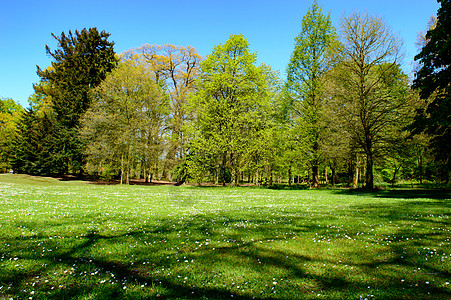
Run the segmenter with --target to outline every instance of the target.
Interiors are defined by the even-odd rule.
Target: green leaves
[[[142,66],[136,66],[131,60],[125,60],[118,65],[92,93],[92,105],[83,117],[83,137],[87,141],[86,152],[88,159],[88,168],[92,171],[102,173],[102,164],[108,164],[127,176],[127,184],[131,172],[136,164],[141,163],[146,172],[151,166],[158,165],[158,159],[163,150],[163,129],[166,125],[166,119],[169,113],[169,103],[151,75],[151,70],[147,69]]]
[[[237,185],[240,162],[253,140],[258,139],[258,134],[265,126],[261,121],[265,119],[271,99],[267,98],[269,91],[269,81],[271,73],[266,66],[256,67],[256,54],[250,52],[247,40],[241,35],[232,35],[225,44],[216,46],[201,64],[201,72],[197,83],[198,91],[191,99],[190,103],[196,117],[194,121],[195,132],[191,150],[193,155],[189,164],[191,171],[199,177],[199,164],[203,164],[212,169],[221,169],[223,183],[225,183],[225,168],[230,168],[233,183]]]
[[[437,14],[437,26],[428,31],[426,35],[426,42],[420,52],[415,58],[419,63],[421,68],[416,72],[413,87],[419,90],[421,98],[427,101],[427,108],[423,111],[419,111],[416,122],[413,125],[419,133],[425,132],[433,136],[432,145],[437,159],[443,161],[448,169],[446,177],[449,179],[449,169],[451,162],[449,155],[451,148],[451,71],[451,3],[448,1],[439,1],[441,6]]]
[[[287,96],[291,98],[289,109],[294,113],[291,122],[290,126],[294,127],[298,134],[301,144],[303,144],[301,155],[307,160],[312,169],[313,186],[318,187],[318,167],[320,159],[320,154],[319,150],[321,126],[320,128],[320,121],[323,117],[321,111],[324,104],[323,86],[323,77],[330,68],[332,63],[333,46],[336,42],[337,37],[329,15],[323,15],[322,10],[315,1],[303,18],[301,31],[295,39],[295,48],[287,68]]]
[[[37,73],[41,78],[41,82],[34,86],[36,93],[31,105],[37,105],[36,109],[43,110],[52,115],[53,127],[58,130],[46,131],[53,136],[45,140],[52,143],[46,146],[53,149],[54,157],[59,158],[53,162],[53,168],[58,168],[60,173],[81,173],[83,169],[84,159],[82,154],[84,145],[79,138],[78,129],[80,125],[80,119],[90,105],[89,91],[100,83],[115,66],[117,61],[113,48],[114,43],[108,41],[109,34],[104,31],[100,32],[95,28],[91,28],[80,31],[76,30],[74,34],[70,31],[67,35],[63,32],[60,36],[52,35],[58,41],[58,47],[54,52],[46,45],[46,53],[53,58],[52,66],[43,70],[38,67]]]
[[[20,104],[16,103],[13,99],[7,98],[0,98],[0,172],[9,172],[11,165],[11,161],[14,155],[14,151],[13,146],[14,140],[17,138],[16,127],[20,114],[23,109]]]

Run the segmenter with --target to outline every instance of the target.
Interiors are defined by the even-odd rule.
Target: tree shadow
[[[392,290],[399,295],[406,291],[404,284],[392,280],[393,273],[380,274],[380,269],[388,268],[392,265],[403,268],[420,268],[430,273],[436,273],[437,278],[446,279],[451,277],[449,269],[440,269],[416,259],[401,259],[405,251],[413,252],[413,248],[426,244],[427,239],[445,238],[447,232],[418,231],[404,227],[395,230],[396,235],[411,237],[415,241],[423,242],[408,244],[404,241],[395,241],[388,247],[393,254],[391,259],[381,261],[362,250],[351,248],[345,253],[349,258],[338,256],[326,256],[310,253],[316,249],[303,249],[279,246],[303,236],[332,238],[332,243],[341,244],[349,240],[337,235],[338,231],[317,224],[329,224],[330,215],[317,215],[307,220],[300,215],[267,217],[273,210],[262,210],[258,217],[232,217],[228,211],[212,215],[191,215],[183,220],[171,218],[161,218],[159,225],[141,225],[140,228],[118,233],[103,233],[101,228],[92,228],[76,239],[68,231],[66,236],[57,238],[50,234],[31,237],[2,238],[3,252],[3,261],[8,261],[7,265],[0,265],[0,286],[12,288],[0,290],[0,295],[24,298],[30,297],[31,286],[36,287],[37,298],[68,299],[80,298],[103,299],[204,299],[245,299],[306,298],[323,291],[338,298],[356,298],[369,288],[365,281],[358,277],[346,276],[345,271],[332,268],[339,258],[356,268],[365,276],[380,276],[379,290]],[[399,208],[371,203],[367,205],[354,205],[350,209],[368,212],[386,223],[391,222],[398,223],[409,222],[418,205],[449,208],[447,201],[420,201],[401,203]],[[426,297],[428,292],[437,297],[445,297],[449,292],[444,288],[432,284],[417,290],[410,289],[406,298]],[[242,286],[248,279],[252,273],[254,292],[241,291],[230,283],[233,278]],[[18,269],[8,262],[15,259],[40,263],[29,269]],[[118,253],[106,254],[107,249],[102,251],[98,248],[118,249]],[[433,222],[426,217],[417,216],[419,222]],[[380,241],[380,236],[367,241],[375,245]],[[273,294],[278,287],[292,290]],[[68,271],[72,273],[60,279],[54,278]],[[323,249],[326,244],[308,244]],[[54,226],[65,226],[69,224],[62,221]],[[223,278],[212,277],[220,273],[225,274]],[[184,277],[197,277],[192,280],[183,281]],[[302,247],[302,244],[293,242],[293,247]],[[32,251],[39,243],[41,251]],[[263,292],[255,294],[256,287],[261,288]],[[273,284],[273,277],[277,279],[277,284]],[[281,276],[285,282],[279,282]],[[446,219],[443,224],[449,223]]]
[[[308,185],[304,184],[294,184],[290,185],[284,184],[275,184],[268,186],[265,188],[276,190],[307,190],[311,188]]]
[[[388,198],[411,199],[419,199],[423,198],[426,199],[447,200],[451,200],[451,190],[447,189],[400,189],[378,190],[352,189],[338,189],[333,191],[334,193],[339,194],[347,195],[364,196],[368,196],[378,198]]]

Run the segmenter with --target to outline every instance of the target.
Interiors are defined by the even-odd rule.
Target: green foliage
[[[200,62],[202,58],[193,47],[189,46],[185,47],[170,45],[172,44],[160,45],[152,45],[146,44],[138,48],[126,51],[123,56],[134,61],[137,65],[141,65],[147,67],[155,80],[161,87],[169,101],[170,107],[170,113],[166,122],[168,142],[166,148],[161,178],[166,180],[170,176],[169,171],[182,162],[187,154],[187,149],[188,139],[185,127],[190,121],[192,116],[189,114],[187,106],[189,94],[195,92],[195,87],[194,83],[199,74]]]
[[[82,133],[86,146],[86,151],[88,162],[88,167],[93,171],[101,173],[105,163],[122,174],[122,182],[129,182],[132,171],[139,162],[144,172],[144,177],[152,173],[151,169],[155,169],[163,150],[163,139],[165,123],[169,110],[169,103],[160,88],[152,77],[149,70],[142,66],[136,66],[133,61],[125,60],[120,63],[92,93],[92,104],[84,116]]]
[[[301,102],[299,106],[306,110],[313,109],[318,98],[321,98],[321,77],[331,66],[331,59],[337,43],[337,36],[329,15],[324,15],[321,8],[315,0],[314,3],[303,18],[301,31],[295,39],[295,48],[291,56],[287,69],[287,87],[294,97],[294,101]]]
[[[55,122],[51,140],[57,144],[49,145],[54,151],[59,160],[53,163],[55,168],[59,167],[63,173],[72,172],[81,172],[84,163],[83,150],[84,146],[80,140],[78,130],[80,123],[80,119],[90,105],[89,91],[98,85],[115,66],[117,61],[113,48],[114,43],[108,41],[109,34],[104,31],[100,32],[95,28],[91,28],[80,31],[76,30],[74,34],[70,31],[67,35],[63,32],[60,36],[52,35],[58,41],[58,47],[54,52],[46,45],[46,51],[53,59],[52,66],[44,70],[38,67],[37,73],[41,78],[42,83],[34,86],[36,92],[50,98]]]
[[[226,169],[230,168],[232,184],[237,184],[240,162],[244,154],[255,140],[257,140],[261,130],[265,127],[265,115],[268,111],[270,100],[267,96],[269,78],[272,72],[265,66],[256,67],[256,55],[250,52],[247,40],[241,35],[232,35],[225,44],[216,46],[201,64],[201,71],[197,83],[198,92],[190,100],[195,116],[194,124],[195,130],[192,143],[190,149],[196,157],[191,160],[191,165],[197,161],[205,167],[196,167],[196,174],[203,168],[214,169],[221,173],[223,185],[225,182]]]
[[[355,13],[342,18],[340,31],[342,45],[339,50],[340,62],[331,73],[334,79],[330,82],[332,93],[329,101],[334,107],[333,112],[340,116],[338,121],[346,125],[342,128],[348,133],[352,147],[365,157],[365,187],[373,190],[373,168],[380,146],[389,143],[395,132],[393,128],[402,129],[399,122],[404,116],[403,111],[407,103],[406,91],[407,87],[406,76],[401,73],[398,63],[401,55],[401,41],[381,19],[367,14],[362,15]]]
[[[417,59],[420,67],[413,85],[426,103],[419,103],[417,94],[410,90],[407,76],[400,70],[401,42],[381,18],[355,13],[342,18],[339,39],[330,18],[314,0],[303,19],[287,69],[287,81],[282,84],[277,73],[264,64],[257,66],[256,54],[250,51],[248,41],[241,35],[233,35],[223,44],[217,45],[204,60],[194,48],[169,45],[144,45],[116,56],[108,33],[92,28],[53,36],[59,45],[53,52],[47,45],[46,52],[53,60],[51,66],[36,71],[41,78],[29,100],[30,107],[24,111],[10,99],[0,99],[0,172],[8,171],[12,165],[17,172],[45,175],[88,174],[108,180],[121,175],[121,182],[129,182],[131,177],[150,179],[206,182],[237,184],[246,180],[257,185],[287,182],[291,185],[297,179],[310,180],[312,187],[337,183],[357,187],[363,183],[371,190],[374,186],[374,176],[382,184],[404,181],[449,181],[449,140],[449,96],[450,92],[449,63],[449,1],[441,1],[437,23],[419,43],[423,48]],[[413,122],[411,129],[416,136],[409,136],[405,126]],[[412,122],[414,109],[418,111],[416,121]]]
[[[9,172],[12,166],[11,161],[14,156],[14,151],[13,144],[17,137],[16,128],[19,116],[23,109],[20,104],[16,103],[13,99],[7,98],[0,98],[0,173]]]
[[[420,68],[416,73],[413,87],[419,89],[421,98],[428,102],[425,110],[418,110],[418,114],[415,122],[413,125],[417,132],[425,132],[433,136],[432,145],[435,150],[435,157],[444,164],[445,170],[444,180],[449,182],[449,172],[451,164],[449,153],[451,153],[451,66],[451,3],[447,0],[442,1],[437,1],[442,4],[437,13],[437,25],[426,33],[426,42],[423,46],[420,53],[414,59],[419,62]]]
[[[54,136],[52,131],[57,130],[54,125],[53,115],[47,113],[39,114],[31,108],[27,108],[20,116],[17,126],[17,137],[14,143],[14,156],[12,164],[15,172],[36,175],[50,175],[61,174],[63,170],[61,167],[65,165],[65,157],[62,157],[52,146],[58,142],[53,140]]]
[[[287,68],[288,75],[287,80],[288,97],[290,98],[289,107],[293,114],[292,120],[290,125],[296,132],[299,142],[303,145],[301,154],[312,169],[312,182],[313,186],[318,187],[318,169],[320,161],[320,149],[322,108],[324,104],[324,96],[322,84],[322,80],[323,76],[331,66],[331,60],[337,41],[337,37],[329,15],[323,15],[321,7],[320,8],[315,0],[313,4],[309,9],[302,21],[302,28],[300,33],[295,39],[295,48]]]

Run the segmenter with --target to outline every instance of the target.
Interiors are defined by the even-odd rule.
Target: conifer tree
[[[300,33],[295,39],[295,48],[287,68],[288,77],[287,86],[291,100],[291,109],[293,112],[293,125],[298,124],[296,130],[303,146],[304,154],[308,161],[312,171],[312,187],[318,187],[319,180],[318,173],[320,158],[320,138],[321,128],[320,124],[321,112],[324,100],[323,97],[323,88],[321,83],[322,77],[330,66],[330,60],[332,55],[332,51],[336,38],[336,34],[329,15],[324,15],[320,7],[315,0],[313,4],[309,9],[302,21],[302,28]]]
[[[60,36],[52,35],[58,41],[58,49],[52,52],[50,48],[46,45],[46,51],[53,59],[51,68],[42,69],[38,66],[37,74],[41,77],[41,81],[49,83],[44,90],[42,84],[34,85],[35,90],[51,97],[55,123],[52,130],[53,140],[57,143],[52,146],[60,160],[53,163],[58,164],[59,173],[81,173],[84,161],[83,154],[83,146],[80,139],[78,130],[80,123],[80,119],[90,105],[89,91],[98,85],[115,66],[117,61],[113,48],[114,43],[108,41],[109,34],[104,31],[100,32],[95,28],[67,33],[63,32]]]

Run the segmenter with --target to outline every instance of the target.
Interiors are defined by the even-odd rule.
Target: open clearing
[[[449,191],[398,190],[367,193],[345,190],[277,190],[247,187],[234,188],[175,186],[102,186],[76,182],[62,182],[52,179],[6,174],[0,176],[0,299],[141,299],[150,298],[175,299],[372,299],[445,299],[451,296],[451,234],[450,229],[451,199]]]

